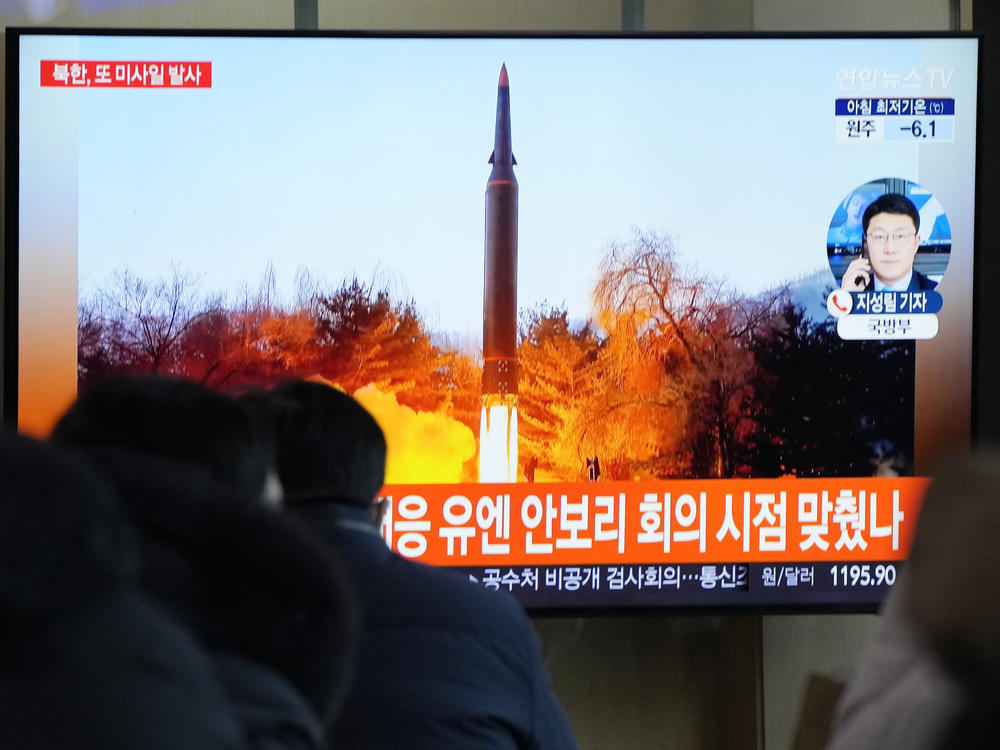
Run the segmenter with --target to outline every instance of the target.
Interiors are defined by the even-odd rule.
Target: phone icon
[[[853,299],[850,293],[842,289],[836,289],[828,295],[827,304],[828,311],[834,318],[842,318],[849,314],[853,306]]]

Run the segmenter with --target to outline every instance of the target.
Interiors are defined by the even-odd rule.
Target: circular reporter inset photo
[[[942,206],[929,190],[914,182],[901,178],[883,178],[862,184],[847,194],[836,208],[828,230],[827,252],[831,270],[840,288],[849,292],[872,291],[927,291],[935,289],[948,265],[951,249],[951,230]]]

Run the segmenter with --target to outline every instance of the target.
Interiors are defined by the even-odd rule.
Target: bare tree
[[[94,299],[80,301],[80,340],[81,354],[100,353],[103,363],[110,369],[138,372],[168,372],[174,369],[179,351],[179,345],[186,332],[203,316],[220,307],[218,300],[208,299],[201,295],[197,278],[173,268],[170,278],[157,281],[148,281],[125,269],[114,274],[109,285],[98,292]]]

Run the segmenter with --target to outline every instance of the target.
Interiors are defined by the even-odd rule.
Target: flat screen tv
[[[234,389],[297,377],[317,379],[350,392],[378,418],[390,443],[383,536],[400,555],[461,569],[482,586],[509,591],[535,611],[644,607],[871,608],[895,582],[913,532],[932,459],[970,443],[978,40],[972,36],[647,37],[414,35],[8,30],[4,417],[29,434],[44,435],[81,387],[112,372],[162,372]]]

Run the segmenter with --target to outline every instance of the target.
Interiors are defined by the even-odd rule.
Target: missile
[[[516,163],[512,153],[511,140],[509,84],[505,64],[500,71],[498,87],[494,149],[489,161],[493,166],[486,189],[485,258],[483,328],[484,368],[482,386],[482,395],[517,396],[516,334],[517,314],[516,287],[517,282],[518,186],[513,167]]]
[[[509,84],[506,67],[502,65],[498,85],[494,149],[489,161],[493,166],[486,187],[485,248],[483,322],[483,350],[484,360],[480,433],[480,482],[517,482],[517,365],[516,354],[517,294],[518,187],[513,168],[516,163],[512,153],[510,117]]]

